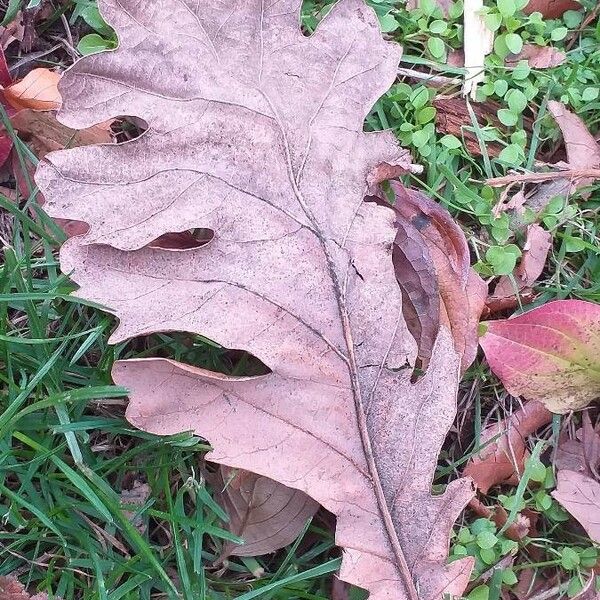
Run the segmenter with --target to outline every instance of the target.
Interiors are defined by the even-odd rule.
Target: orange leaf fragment
[[[38,68],[32,70],[21,80],[5,88],[4,89],[4,95],[7,101],[16,109],[31,109],[40,111],[53,110],[60,108],[62,101],[57,85],[61,77],[59,73],[50,70],[46,68]]]

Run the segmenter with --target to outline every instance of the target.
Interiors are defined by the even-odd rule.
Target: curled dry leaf
[[[539,402],[529,401],[511,415],[483,429],[479,443],[482,448],[478,454],[471,458],[463,471],[463,475],[471,477],[480,491],[485,495],[495,485],[506,483],[514,483],[518,477],[523,471],[526,458],[526,445],[527,437],[538,429],[552,420],[552,414]]]
[[[487,321],[485,334],[479,340],[492,371],[498,376],[510,394],[541,401],[548,409],[556,413],[562,413],[583,408],[590,402],[600,396],[600,305],[578,300],[558,300],[541,306],[521,315],[505,320]]]
[[[246,542],[242,545],[226,542],[219,557],[222,562],[229,555],[242,556],[255,556],[271,553],[292,543],[298,536],[309,519],[315,515],[319,507],[318,503],[302,492],[285,486],[271,479],[245,471],[240,471],[221,466],[216,475],[215,489],[218,501],[230,517],[228,529]]]
[[[0,598],[3,600],[48,600],[48,597],[46,593],[38,593],[34,595],[29,594],[16,577],[9,575],[7,576],[0,576]],[[61,600],[58,597],[57,600]]]
[[[400,217],[397,221],[398,232],[393,256],[396,275],[403,292],[403,311],[409,329],[417,341],[419,355],[425,366],[430,358],[441,322],[451,330],[456,352],[462,357],[462,370],[465,371],[474,359],[478,347],[477,327],[487,293],[487,286],[470,267],[470,255],[466,239],[462,231],[446,209],[416,190],[406,188],[398,182],[392,182],[391,186],[395,193],[396,199],[394,208]]]
[[[395,80],[401,48],[382,39],[375,13],[360,0],[340,0],[310,37],[304,37],[299,26],[300,0],[271,2],[203,3],[202,12],[178,0],[151,2],[100,0],[101,10],[122,40],[117,51],[86,57],[69,70],[60,85],[64,100],[61,122],[78,129],[124,114],[142,117],[150,126],[142,137],[121,146],[86,147],[49,154],[36,174],[51,216],[86,221],[91,231],[66,242],[61,251],[61,266],[81,286],[77,294],[107,306],[121,321],[111,340],[115,342],[156,331],[186,331],[201,334],[225,347],[246,350],[272,369],[263,377],[231,377],[160,358],[116,363],[112,378],[132,391],[127,417],[136,426],[159,434],[192,430],[212,442],[208,460],[265,476],[309,495],[337,517],[336,543],[344,549],[340,578],[369,590],[373,600],[433,600],[447,594],[461,595],[469,579],[472,559],[446,564],[451,526],[473,494],[470,480],[453,481],[441,496],[431,495],[431,483],[441,445],[454,417],[460,362],[447,329],[441,328],[427,373],[415,384],[409,382],[417,348],[402,316],[401,293],[393,270],[394,212],[389,208],[362,201],[369,192],[370,174],[381,164],[411,169],[410,158],[390,132],[363,133],[363,122],[372,106]],[[213,242],[186,252],[147,246],[162,235],[199,227],[215,231]]]
[[[582,473],[566,470],[562,470],[557,472],[557,488],[552,492],[552,496],[579,522],[593,541],[600,543],[600,483],[591,477]]]
[[[3,93],[6,100],[16,109],[49,110],[55,110],[61,107],[61,97],[57,87],[60,78],[60,74],[45,68],[38,68],[32,70],[21,80],[9,86],[4,88]]]
[[[509,308],[515,308],[518,304],[517,298],[523,291],[527,295],[533,285],[542,274],[552,243],[552,235],[538,224],[528,226],[526,239],[521,258],[511,277],[505,276],[500,278],[493,292],[486,301],[487,308],[492,313]],[[508,299],[514,299],[514,303],[511,307],[507,302]]]

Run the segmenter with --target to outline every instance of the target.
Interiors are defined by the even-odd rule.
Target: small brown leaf
[[[129,508],[123,510],[123,513],[136,528],[141,532],[145,532],[145,526],[140,516],[136,514],[136,510],[131,510],[132,507],[142,507],[151,495],[151,487],[146,483],[135,479],[129,489],[122,489],[120,496],[120,501],[121,505]]]
[[[3,92],[5,98],[15,109],[29,109],[41,111],[58,109],[61,105],[61,97],[57,86],[60,79],[60,74],[45,68],[38,68],[32,70],[21,80],[5,88]]]
[[[539,225],[533,224],[528,227],[526,240],[521,259],[514,271],[512,277],[504,276],[500,278],[493,292],[487,300],[486,304],[490,312],[495,313],[501,305],[504,311],[509,307],[507,299],[513,298],[515,308],[517,304],[517,298],[520,293],[532,287],[542,273],[552,244],[552,235]]]
[[[480,441],[481,451],[470,460],[463,471],[463,475],[471,477],[480,491],[485,495],[492,486],[513,481],[523,472],[526,455],[526,441],[528,436],[539,428],[552,420],[552,414],[539,402],[531,401],[526,403],[520,408],[507,418],[485,428],[482,432]]]
[[[585,474],[566,470],[560,470],[557,475],[557,488],[551,495],[579,522],[593,541],[600,543],[600,483]]]
[[[452,0],[435,0],[435,2],[442,11],[445,16],[447,16],[449,9],[452,4]],[[406,5],[406,10],[413,10],[419,7],[421,4],[420,0],[407,0]]]
[[[292,489],[270,479],[250,472],[220,467],[216,475],[215,489],[217,499],[230,517],[228,529],[246,542],[242,546],[225,541],[219,561],[224,560],[228,555],[243,556],[254,556],[272,553],[292,543],[298,536],[309,519],[313,517],[319,508],[319,504],[300,491]]]
[[[534,44],[525,44],[520,53],[509,55],[504,62],[509,66],[513,66],[521,60],[526,60],[528,64],[531,68],[538,69],[552,68],[563,64],[566,60],[566,54],[559,50],[550,46],[541,46]]]
[[[568,10],[582,10],[582,5],[575,0],[529,0],[529,2],[523,10],[526,14],[530,14],[534,12],[538,12],[542,13],[542,16],[548,19],[552,19],[560,17],[565,12]]]
[[[540,183],[535,190],[526,194],[526,205],[532,210],[537,213],[541,212],[547,205],[551,199],[557,196],[563,196],[567,197],[577,189],[588,185],[595,179],[600,177],[600,147],[583,122],[578,116],[568,111],[562,103],[555,101],[548,101],[548,109],[562,132],[569,164],[560,164],[554,165],[558,170],[546,172],[515,174],[487,180],[488,184],[496,187],[509,186],[516,184]]]
[[[496,506],[492,508],[485,505],[477,498],[473,498],[469,504],[469,508],[475,512],[479,516],[493,521],[500,530],[505,525],[508,519],[508,514],[502,506]],[[506,537],[515,541],[518,541],[529,535],[531,530],[531,524],[530,520],[527,516],[520,514],[514,523],[507,528],[505,532]]]
[[[557,101],[548,101],[548,110],[561,130],[566,149],[568,165],[572,169],[579,169],[596,168],[600,167],[600,147],[585,125],[581,118],[568,110],[565,105]],[[591,179],[583,179],[578,182],[579,186],[589,185]]]

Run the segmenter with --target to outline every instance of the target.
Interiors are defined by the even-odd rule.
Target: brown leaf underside
[[[308,521],[317,511],[320,506],[304,493],[287,487],[270,479],[249,472],[220,467],[214,475],[214,485],[217,499],[229,516],[228,529],[233,533],[244,540],[245,544],[239,545],[229,541],[224,543],[219,562],[231,555],[242,556],[255,556],[271,553],[294,542]]]
[[[337,516],[336,543],[344,549],[340,578],[368,589],[373,600],[431,599],[464,591],[472,564],[469,559],[446,565],[450,527],[473,493],[468,479],[453,483],[442,496],[431,496],[431,482],[440,448],[454,417],[459,365],[448,331],[441,331],[426,375],[414,386],[409,380],[416,349],[402,316],[401,297],[390,256],[395,234],[393,211],[364,201],[379,164],[410,170],[410,160],[390,133],[363,134],[363,122],[370,108],[394,80],[401,48],[382,39],[374,13],[360,0],[341,0],[309,39],[299,29],[300,0],[246,1],[232,5],[215,0],[142,3],[132,0],[101,0],[100,8],[121,37],[119,50],[82,59],[62,78],[63,123],[81,129],[119,115],[134,115],[150,124],[144,136],[125,145],[81,148],[49,154],[36,175],[52,216],[88,222],[90,232],[63,245],[60,264],[80,286],[78,295],[109,307],[121,320],[111,342],[159,331],[196,331],[226,347],[249,351],[273,371],[261,378],[233,378],[161,359],[126,361],[115,365],[114,380],[132,390],[128,419],[141,428],[161,434],[191,429],[211,442],[210,460],[263,475],[307,494]],[[214,241],[200,248],[175,251],[147,245],[162,235],[192,228],[213,229]]]

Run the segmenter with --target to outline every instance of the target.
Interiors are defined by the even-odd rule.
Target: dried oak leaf
[[[229,541],[225,543],[221,552],[220,561],[231,555],[240,556],[253,556],[271,553],[293,542],[298,536],[310,518],[314,516],[319,507],[317,503],[301,491],[287,487],[269,478],[246,471],[237,470],[222,466],[216,473],[215,490],[217,499],[229,516],[228,529],[237,536],[245,540],[242,546]]]
[[[227,347],[251,352],[272,370],[263,377],[231,377],[161,359],[125,361],[115,365],[112,377],[132,391],[127,418],[140,428],[158,433],[191,430],[211,441],[209,460],[262,475],[304,492],[337,516],[336,543],[344,549],[340,578],[369,590],[374,600],[427,600],[463,592],[473,565],[469,558],[446,565],[451,526],[473,494],[470,480],[454,481],[441,496],[431,495],[431,482],[441,444],[454,418],[460,362],[446,328],[440,332],[427,373],[416,385],[409,382],[417,348],[402,316],[401,295],[393,269],[394,214],[391,209],[363,201],[379,165],[392,165],[398,173],[411,169],[408,153],[400,149],[391,132],[363,133],[363,121],[373,105],[394,81],[401,51],[398,45],[383,41],[376,16],[361,0],[340,0],[310,38],[302,35],[299,25],[300,0],[224,2],[165,0],[158,4],[131,0],[102,0],[99,7],[122,39],[118,50],[81,59],[64,75],[62,123],[80,129],[122,114],[143,118],[150,128],[140,138],[122,145],[79,148],[49,154],[36,175],[52,216],[86,221],[91,231],[66,242],[61,251],[61,266],[81,286],[77,294],[107,306],[121,320],[111,342],[159,331],[197,332]],[[214,240],[199,249],[172,251],[147,245],[163,234],[197,228],[213,229]]]

